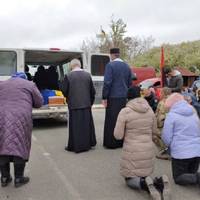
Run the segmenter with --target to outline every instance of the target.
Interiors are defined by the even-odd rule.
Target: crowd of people
[[[165,78],[165,86],[162,90],[160,102],[158,101],[152,88],[141,89],[140,87],[131,85],[133,77],[129,66],[120,57],[120,49],[116,48],[110,49],[111,61],[106,65],[104,77],[104,82],[102,94],[102,103],[106,110],[105,114],[103,146],[107,149],[111,149],[122,148],[122,153],[120,167],[120,172],[129,188],[147,191],[154,200],[171,199],[170,185],[168,177],[164,174],[154,178],[151,177],[154,169],[155,157],[163,159],[171,160],[171,166],[173,178],[175,183],[181,185],[200,185],[200,174],[198,171],[200,160],[200,120],[198,115],[200,106],[200,89],[195,85],[192,91],[183,92],[183,79],[180,72],[167,67],[164,68]],[[5,106],[0,108],[0,159],[1,181],[2,188],[6,186],[13,180],[10,174],[10,162],[14,162],[15,178],[14,182],[16,187],[26,184],[30,179],[24,175],[25,163],[28,161],[30,152],[32,124],[31,113],[32,107],[40,107],[42,104],[42,97],[34,82],[25,83],[27,76],[23,73],[17,73],[10,79],[6,81],[0,82],[0,103]],[[68,144],[65,148],[65,150],[77,153],[87,151],[96,146],[95,127],[91,109],[95,99],[95,91],[92,80],[91,75],[81,68],[81,62],[77,59],[73,59],[70,63],[71,71],[64,79],[62,91],[67,100],[69,112],[69,133]],[[35,76],[35,83],[37,84],[37,77],[44,75],[45,71],[43,66],[40,66]],[[158,153],[156,156],[154,143],[158,148]],[[55,75],[53,67],[48,71]],[[43,89],[43,83],[41,83],[39,89]]]
[[[28,80],[33,80],[35,83],[37,87],[40,91],[46,89],[55,90],[59,90],[58,77],[59,79],[58,74],[56,66],[52,65],[47,69],[42,65],[38,66],[37,70],[34,76],[34,78],[32,78],[30,73],[29,72],[29,68],[26,64],[25,68],[25,72]]]

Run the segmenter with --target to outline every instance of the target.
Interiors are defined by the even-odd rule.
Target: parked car
[[[131,67],[132,72],[134,76],[133,83],[133,85],[139,85],[137,84],[147,79],[156,78],[156,72],[154,67],[148,66],[146,67]]]
[[[153,78],[147,79],[139,83],[138,86],[140,86],[141,89],[146,89],[153,88],[155,92],[155,94],[158,100],[160,99],[161,93],[161,78],[157,77],[155,78]]]

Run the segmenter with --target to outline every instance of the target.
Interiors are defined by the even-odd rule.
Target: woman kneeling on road
[[[164,199],[170,199],[169,183],[166,174],[159,178],[157,178],[153,181],[150,176],[153,172],[155,152],[154,151],[154,144],[152,140],[152,136],[157,133],[157,122],[154,114],[151,108],[148,103],[145,99],[140,97],[140,87],[133,87],[128,90],[128,102],[125,108],[122,109],[119,114],[114,132],[115,139],[120,139],[124,138],[124,142],[122,152],[121,165],[120,163],[121,169],[120,170],[121,174],[125,179],[126,183],[130,188],[135,189],[141,189],[146,191],[150,193],[151,197],[155,200],[159,200],[163,197],[160,196],[163,195]]]
[[[175,183],[181,185],[200,185],[200,173],[197,172],[199,167],[200,159],[200,121],[194,108],[185,101],[183,96],[178,93],[174,93],[168,97],[166,101],[165,106],[170,109],[165,120],[163,129],[162,138],[165,144],[170,148],[170,152],[172,159],[172,172]]]

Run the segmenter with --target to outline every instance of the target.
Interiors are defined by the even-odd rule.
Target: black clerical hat
[[[110,54],[119,54],[120,53],[120,49],[118,48],[111,48],[110,50]]]

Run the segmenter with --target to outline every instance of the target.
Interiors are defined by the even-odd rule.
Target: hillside
[[[172,66],[170,67],[177,66],[181,66],[190,69],[190,70],[199,74],[200,72],[200,40],[196,41],[188,42],[184,42],[180,44],[173,45],[167,44],[163,44],[164,49],[165,61],[165,65]],[[155,47],[144,53],[138,56],[133,60],[132,64],[135,66],[141,66],[146,65],[155,66],[157,70],[159,70],[160,58],[160,47]]]

